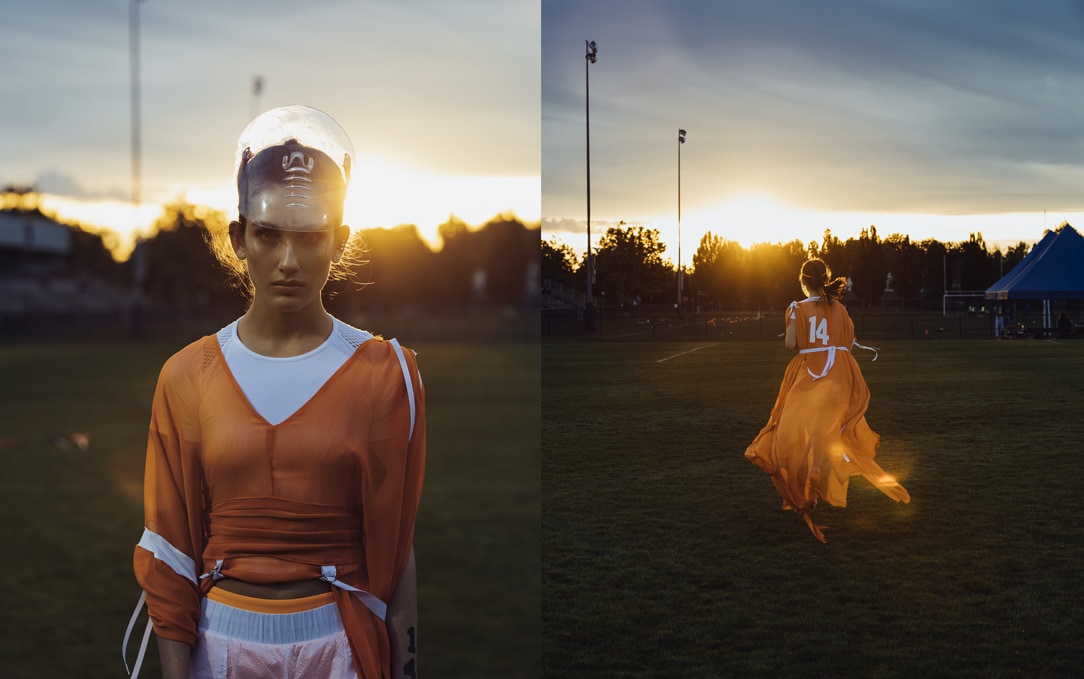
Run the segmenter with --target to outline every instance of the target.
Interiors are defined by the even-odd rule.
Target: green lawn
[[[142,531],[142,471],[150,402],[159,368],[178,343],[140,343],[0,344],[0,528],[5,557],[0,589],[0,677],[124,677],[119,645],[139,590],[131,571],[132,550]],[[419,668],[426,677],[471,677],[486,674],[527,677],[539,675],[539,361],[536,343],[460,344],[420,343],[403,340],[417,350],[428,396],[428,467],[416,538],[419,585]],[[59,438],[79,431],[90,435],[90,446],[83,451]],[[142,676],[156,676],[158,660],[152,652]]]
[[[780,511],[780,498],[766,475],[743,458],[744,449],[767,420],[789,355],[777,342],[549,343],[543,345],[542,560],[542,652],[545,677],[1039,677],[1078,676],[1084,666],[1084,526],[1080,499],[1084,493],[1084,342],[879,341],[880,359],[857,353],[873,394],[868,422],[883,437],[877,460],[910,490],[911,504],[895,504],[857,476],[852,481],[847,509],[820,506],[814,516],[829,527],[827,546],[816,541],[796,514]]]

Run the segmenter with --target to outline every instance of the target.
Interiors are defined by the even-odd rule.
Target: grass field
[[[0,544],[4,545],[4,567],[0,582],[0,677],[124,677],[120,646],[124,628],[140,591],[132,574],[132,552],[142,530],[142,472],[150,403],[158,369],[179,343],[0,344]],[[537,343],[425,344],[403,340],[417,350],[428,394],[428,466],[415,543],[419,577],[419,667],[425,677],[530,676],[539,675],[539,367]],[[59,437],[77,432],[91,436],[86,451]],[[142,676],[157,676],[156,654],[153,650]]]
[[[883,341],[878,362],[862,351],[857,355],[873,394],[867,420],[882,437],[877,460],[909,489],[913,499],[907,506],[891,502],[860,477],[852,479],[848,508],[819,507],[813,516],[830,527],[827,546],[816,541],[796,514],[780,511],[780,499],[766,475],[743,458],[744,449],[767,420],[789,355],[778,342],[543,343],[542,554],[542,674],[547,677],[1070,677],[1084,672],[1084,416],[1084,342],[963,340],[935,342]]]

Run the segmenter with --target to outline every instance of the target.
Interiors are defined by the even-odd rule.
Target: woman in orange
[[[820,499],[840,508],[846,505],[849,476],[861,474],[894,501],[910,502],[908,491],[883,471],[873,458],[880,437],[869,428],[865,418],[870,393],[850,348],[856,345],[853,323],[841,301],[846,280],[842,278],[832,279],[829,269],[821,259],[810,259],[803,264],[799,278],[806,299],[790,304],[786,316],[785,347],[798,352],[788,366],[768,422],[745,452],[745,457],[769,474],[783,501],[783,509],[799,512],[816,538],[825,543],[823,527],[813,523],[810,513]]]
[[[347,258],[349,227],[343,225],[343,206],[354,149],[337,122],[316,109],[289,105],[257,117],[241,135],[237,158],[238,219],[230,224],[225,262],[236,266],[252,296],[249,308],[237,321],[177,352],[163,367],[154,396],[145,473],[145,529],[134,554],[135,575],[143,589],[151,623],[157,635],[164,677],[242,677],[415,677],[417,614],[413,537],[425,458],[424,392],[413,353],[333,318],[323,307],[321,292],[333,268]]]

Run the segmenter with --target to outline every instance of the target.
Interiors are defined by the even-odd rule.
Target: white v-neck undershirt
[[[360,344],[374,336],[370,333],[360,330],[331,317],[333,321],[333,328],[328,338],[318,347],[301,355],[288,357],[270,357],[255,353],[241,342],[237,335],[237,320],[217,332],[217,338],[228,367],[245,396],[256,411],[270,424],[276,425],[286,420],[312,398],[328,380],[349,358]]]

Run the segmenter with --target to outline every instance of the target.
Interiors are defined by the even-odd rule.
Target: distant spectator
[[[1058,332],[1060,338],[1067,339],[1072,337],[1073,331],[1072,324],[1069,320],[1064,312],[1062,312],[1059,317],[1058,322]]]

